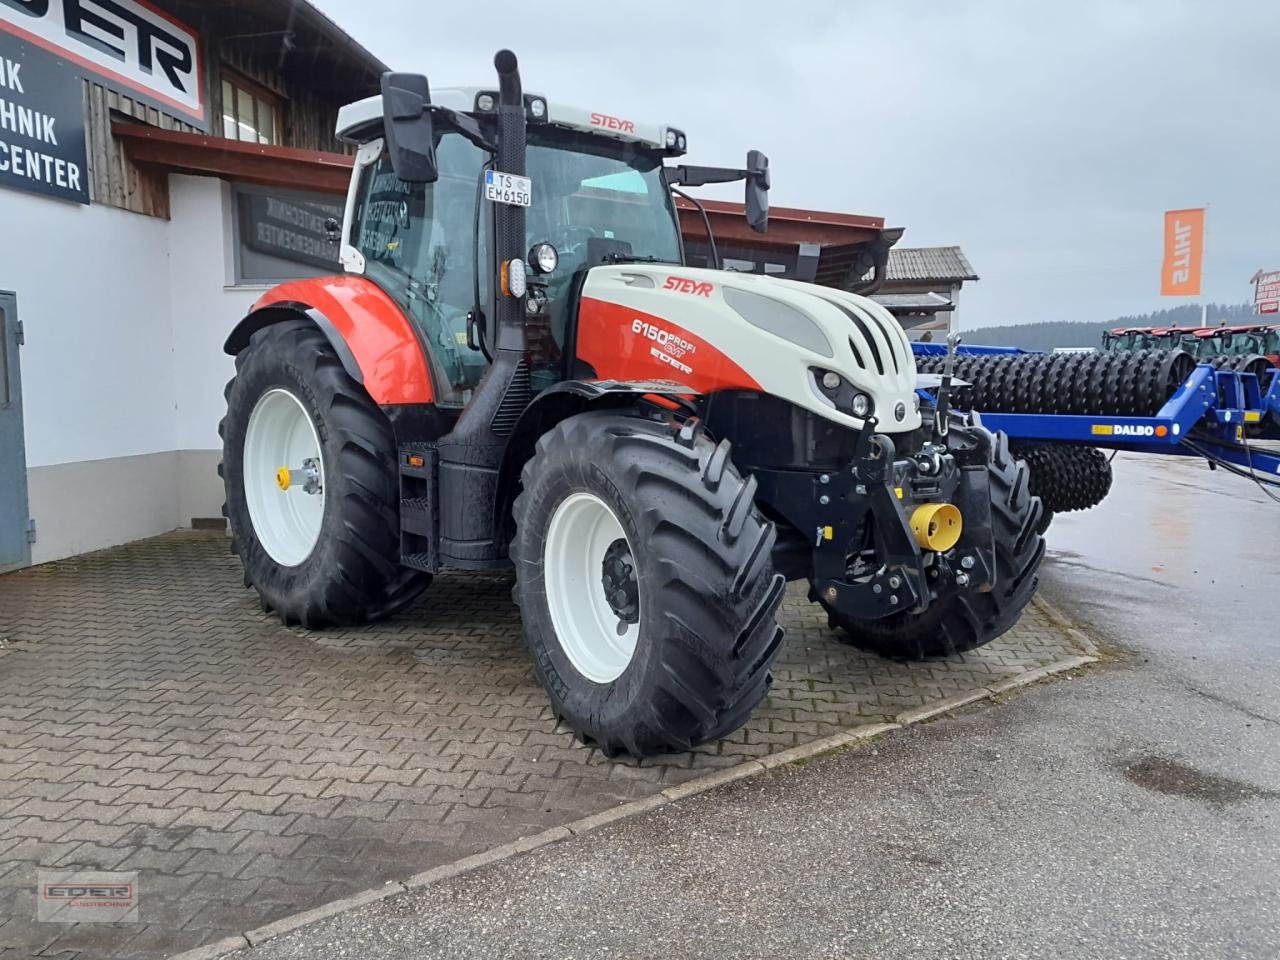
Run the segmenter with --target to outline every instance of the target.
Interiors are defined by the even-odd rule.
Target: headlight
[[[548,242],[541,242],[533,245],[529,253],[528,260],[531,267],[540,274],[549,274],[555,271],[558,265],[558,252],[554,245]]]
[[[874,405],[870,396],[860,391],[837,372],[812,366],[809,370],[811,387],[816,396],[826,404],[842,413],[865,420],[874,410]]]

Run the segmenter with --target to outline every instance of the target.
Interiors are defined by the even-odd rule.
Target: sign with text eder
[[[199,34],[169,14],[142,0],[0,0],[0,30],[43,48],[93,74],[108,87],[207,131],[203,76],[201,70]]]
[[[88,178],[82,84],[77,71],[67,63],[34,46],[0,32],[0,186],[27,191],[85,204],[89,203]]]

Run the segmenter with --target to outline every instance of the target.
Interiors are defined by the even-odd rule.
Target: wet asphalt
[[[1043,581],[1044,594],[1100,641],[1108,657],[1103,665],[887,737],[865,746],[725,787],[636,819],[305,928],[248,952],[256,960],[293,958],[910,957],[1267,958],[1280,956],[1280,565],[1280,509],[1245,481],[1198,464],[1121,457],[1113,496],[1092,512],[1055,519]]]

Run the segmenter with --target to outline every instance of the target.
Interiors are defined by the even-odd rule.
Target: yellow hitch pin
[[[957,507],[948,503],[929,503],[918,506],[911,515],[909,522],[912,532],[918,544],[924,549],[939,552],[945,552],[953,548],[960,538],[963,526],[961,513]]]
[[[291,486],[291,472],[289,468],[283,466],[276,472],[276,481],[280,489],[287,492]]]

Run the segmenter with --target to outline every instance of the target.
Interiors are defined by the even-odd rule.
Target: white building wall
[[[4,228],[0,230],[0,288],[15,290],[27,341],[21,353],[27,466],[36,467],[173,450],[173,369],[171,360],[167,223],[104,206],[81,206],[8,190],[3,194]]]
[[[21,357],[30,512],[38,527],[32,562],[44,562],[145,537],[190,524],[192,518],[219,517],[222,495],[215,468],[219,459],[217,425],[223,410],[222,390],[234,367],[220,349],[232,326],[261,294],[261,288],[232,288],[229,186],[216,178],[172,176],[170,222],[100,206],[79,207],[7,190],[2,197],[5,229],[0,230],[0,289],[15,289],[27,339]]]
[[[223,352],[223,345],[234,324],[245,315],[267,287],[232,287],[234,275],[231,185],[218,179],[175,175],[170,178],[172,220],[169,233],[173,366],[178,373],[175,385],[175,438],[179,525],[189,525],[193,518],[219,518],[224,497],[217,467],[222,455],[217,428],[225,410],[223,389],[234,373],[234,360]]]
[[[223,345],[234,324],[245,315],[267,287],[232,287],[233,264],[230,185],[218,179],[175,175],[170,178],[172,220],[169,225],[169,297],[172,307],[173,368],[180,373],[175,385],[177,450],[212,450],[221,446],[216,429],[224,410],[223,389],[234,372],[234,360],[223,353]]]

